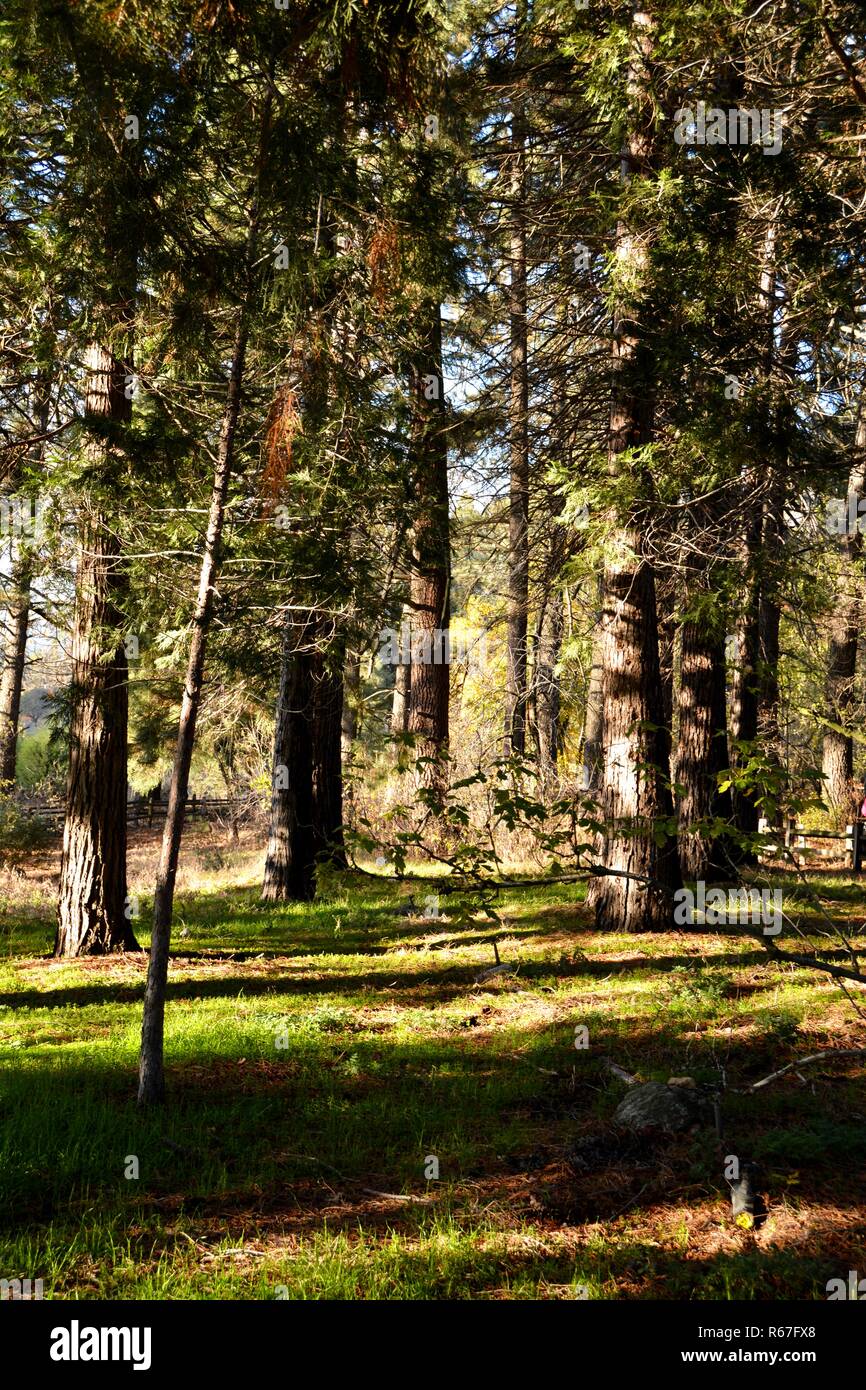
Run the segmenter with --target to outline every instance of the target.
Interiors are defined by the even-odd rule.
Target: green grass
[[[390,880],[333,876],[316,904],[263,910],[254,888],[230,882],[178,898],[166,1028],[169,1104],[155,1114],[137,1112],[135,1090],[144,960],[51,962],[52,923],[36,907],[0,918],[0,1277],[43,1277],[46,1296],[64,1298],[810,1298],[862,1251],[866,1222],[859,1180],[866,1152],[860,1059],[812,1069],[807,1085],[792,1075],[751,1096],[741,1088],[805,1052],[852,1045],[854,1014],[826,976],[769,962],[759,945],[717,928],[660,937],[599,937],[588,921],[581,888],[560,883],[502,895],[502,929],[401,917],[395,909],[406,891]],[[647,1080],[685,1074],[712,1084],[726,1076],[724,1151],[759,1159],[771,1213],[759,1232],[741,1232],[733,1224],[713,1128],[653,1143],[637,1157],[617,1142],[609,1121],[625,1089],[603,1069],[605,1055]],[[502,958],[518,972],[476,984],[477,974],[494,963],[493,934]],[[576,1141],[603,1144],[589,1170],[568,1158]],[[590,1048],[574,1049],[575,1025],[589,1027]],[[429,1156],[439,1159],[439,1180],[424,1177]],[[857,901],[839,884],[844,912]]]

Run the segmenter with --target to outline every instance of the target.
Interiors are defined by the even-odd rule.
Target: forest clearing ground
[[[385,877],[328,874],[316,903],[273,908],[259,903],[260,837],[226,847],[225,834],[204,825],[189,828],[176,906],[166,1032],[169,1106],[155,1115],[136,1112],[135,1079],[146,959],[133,956],[51,961],[56,852],[46,854],[11,883],[0,917],[0,1163],[5,1211],[0,1236],[0,1274],[44,1278],[46,1297],[268,1298],[385,1298],[631,1298],[824,1298],[826,1281],[862,1265],[866,1236],[866,1101],[860,1057],[816,1064],[748,1095],[741,1089],[791,1061],[819,1050],[863,1045],[863,1025],[827,975],[769,960],[760,945],[727,929],[612,938],[595,933],[579,885],[551,884],[502,893],[500,929],[482,919],[461,927],[439,920],[399,914],[412,888]],[[609,1123],[626,1087],[603,1069],[605,1056],[646,1080],[686,1075],[711,1085],[726,1075],[724,1148],[711,1126],[671,1138],[626,1137]],[[753,1232],[735,1226],[722,1170],[728,1152],[759,1162],[769,1215]],[[141,895],[140,938],[146,942],[157,832],[131,834],[130,893]],[[861,948],[863,889],[848,877],[824,875],[819,889]],[[492,936],[513,974],[477,979],[494,961]],[[590,1030],[587,1050],[573,1046],[578,1023]],[[424,1178],[428,1156],[439,1158],[439,1181]],[[132,1155],[141,1176],[123,1176]]]

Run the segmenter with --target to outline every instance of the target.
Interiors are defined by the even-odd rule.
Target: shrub
[[[38,817],[26,814],[19,803],[7,795],[0,794],[0,867],[7,869],[13,868],[35,851],[43,848],[51,840],[51,830],[47,823]]]

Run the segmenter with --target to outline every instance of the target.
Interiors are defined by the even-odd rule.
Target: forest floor
[[[862,1267],[866,1245],[866,1056],[818,1062],[748,1094],[744,1088],[793,1060],[824,1049],[864,1046],[864,1024],[832,979],[817,971],[771,961],[760,944],[723,927],[625,938],[596,933],[580,885],[551,883],[502,893],[499,925],[448,921],[404,914],[410,887],[383,876],[329,875],[315,904],[273,908],[259,903],[260,840],[226,848],[225,837],[199,825],[187,836],[176,908],[166,1027],[168,1105],[157,1113],[138,1113],[134,1093],[146,958],[133,955],[63,962],[50,960],[58,855],[45,852],[0,892],[0,1277],[43,1278],[46,1298],[493,1298],[824,1299],[826,1281]],[[639,1138],[616,1130],[610,1120],[627,1087],[605,1068],[606,1056],[643,1080],[688,1076],[716,1087],[725,1079],[723,1146],[711,1124],[676,1137]],[[768,1213],[752,1231],[735,1225],[723,1170],[726,1153],[756,1161]],[[837,921],[866,950],[865,888],[842,873],[812,878]],[[143,831],[131,836],[131,892],[142,893],[139,935],[144,942],[158,835]],[[495,963],[492,936],[511,973],[477,978]],[[575,1048],[575,1028],[588,1027],[589,1047]]]

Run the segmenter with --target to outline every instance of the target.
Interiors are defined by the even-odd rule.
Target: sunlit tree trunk
[[[93,489],[79,501],[80,542],[72,636],[70,754],[54,955],[67,957],[138,948],[127,914],[126,857],[128,673],[122,605],[126,587],[115,517],[109,512],[98,488]],[[131,405],[125,394],[126,368],[108,349],[95,342],[88,348],[84,422],[88,437],[85,447],[92,477],[107,472],[118,435],[130,418]]]
[[[411,660],[403,662],[403,632],[411,630],[411,621],[412,610],[410,604],[403,605],[401,627],[397,645],[400,659],[395,666],[395,678],[392,699],[390,727],[392,735],[399,737],[408,731],[411,699]]]
[[[605,735],[602,809],[606,830],[600,850],[602,875],[593,879],[590,897],[600,930],[645,931],[673,926],[673,890],[680,884],[676,838],[663,833],[673,822],[659,652],[655,574],[644,552],[639,508],[634,505],[629,515],[610,513],[611,532],[604,574],[600,636]],[[625,452],[646,445],[653,439],[655,364],[641,326],[647,307],[621,301],[615,312],[613,347],[614,377],[609,434],[609,467],[612,477],[637,465]],[[634,7],[632,52],[629,67],[630,129],[623,161],[623,181],[647,170],[651,160],[653,120],[649,68],[653,43],[653,19],[644,5]],[[635,294],[646,267],[646,245],[642,238],[621,221],[616,240],[617,273]]]
[[[144,1003],[138,1098],[140,1104],[156,1104],[164,1098],[163,1038],[165,1001],[174,893],[189,784],[189,777],[204,676],[206,648],[213,615],[218,564],[240,407],[248,333],[246,310],[243,305],[239,313],[213,480],[211,498],[190,641],[165,824],[155,890],[150,959]],[[248,263],[252,262],[255,245],[255,222],[252,223],[248,241]]]

